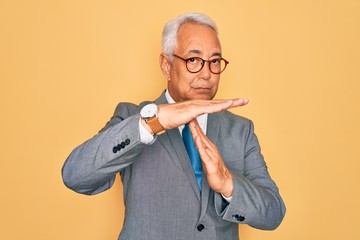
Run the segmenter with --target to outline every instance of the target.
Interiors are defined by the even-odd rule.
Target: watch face
[[[153,117],[153,116],[157,114],[157,105],[152,103],[147,105],[142,108],[140,113],[141,117],[146,119],[147,118]]]

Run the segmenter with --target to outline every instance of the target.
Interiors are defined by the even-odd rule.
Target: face
[[[162,70],[168,81],[168,90],[170,94],[176,102],[199,99],[208,100],[212,99],[215,95],[217,91],[220,78],[220,74],[214,74],[210,71],[208,63],[205,63],[205,65],[199,73],[190,73],[186,67],[186,62],[178,58],[174,57],[172,63],[166,55],[162,54],[160,60]],[[185,59],[193,57],[199,57],[205,60],[209,60],[221,57],[221,50],[220,43],[215,31],[209,27],[199,24],[185,23],[179,29],[177,37],[177,47],[173,53]]]

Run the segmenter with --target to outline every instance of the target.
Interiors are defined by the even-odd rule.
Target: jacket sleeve
[[[96,135],[73,150],[65,162],[62,169],[62,175],[64,183],[67,187],[79,193],[90,195],[97,194],[110,188],[114,182],[116,173],[120,171],[132,163],[137,156],[142,153],[145,145],[140,142],[139,129],[139,115],[137,106],[126,103],[120,103],[117,107],[113,116],[103,129]]]
[[[234,190],[231,202],[227,203],[217,192],[215,195],[215,207],[218,214],[225,220],[242,224],[247,224],[253,227],[266,230],[273,230],[279,226],[285,214],[285,206],[275,182],[271,178],[268,172],[266,164],[261,153],[257,137],[254,132],[253,123],[248,119],[248,126],[245,131],[243,165],[244,170],[241,173],[230,169],[233,178],[234,186]]]

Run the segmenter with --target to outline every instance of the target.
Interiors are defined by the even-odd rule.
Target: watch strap
[[[160,135],[164,133],[165,131],[165,130],[160,123],[157,117],[155,116],[154,116],[150,118],[145,120],[147,124],[148,124],[152,131],[154,135]]]

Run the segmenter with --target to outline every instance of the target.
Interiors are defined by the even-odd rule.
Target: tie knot
[[[182,129],[182,133],[183,141],[186,142],[191,142],[193,141],[191,132],[189,127],[189,123],[186,123],[184,126],[183,131]]]
[[[184,126],[184,127],[182,131],[183,133],[185,131],[189,131],[189,123],[186,123]]]

